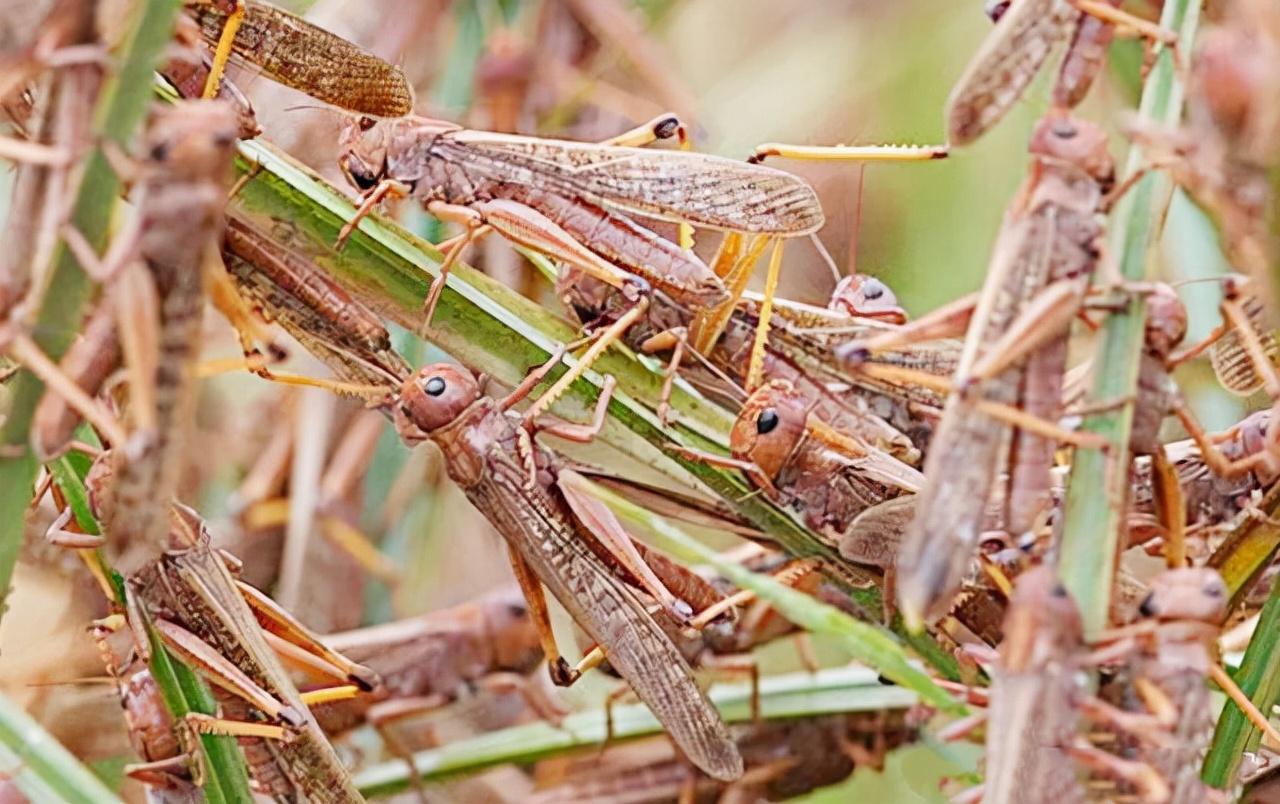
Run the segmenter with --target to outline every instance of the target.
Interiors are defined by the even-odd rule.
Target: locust
[[[1236,701],[1244,700],[1244,710],[1256,723],[1266,719],[1252,706],[1218,664],[1216,643],[1228,601],[1227,587],[1214,569],[1185,567],[1167,570],[1152,579],[1147,596],[1139,604],[1140,622],[1118,629],[1098,651],[1099,660],[1123,662],[1131,679],[1133,704],[1117,714],[1100,703],[1093,708],[1114,728],[1130,736],[1136,745],[1134,758],[1121,760],[1097,749],[1075,751],[1087,767],[1134,789],[1143,801],[1182,802],[1230,801],[1225,792],[1211,788],[1200,780],[1200,767],[1214,730],[1215,716],[1206,680],[1212,678]],[[1261,727],[1269,734],[1275,731],[1268,724]]]
[[[527,382],[502,401],[483,396],[474,378],[454,365],[438,364],[420,369],[401,389],[396,410],[397,429],[408,443],[431,439],[444,452],[448,473],[509,544],[514,571],[529,602],[555,682],[568,685],[579,676],[582,668],[571,668],[559,653],[551,634],[540,582],[550,590],[669,731],[674,741],[693,763],[715,778],[729,781],[742,775],[742,758],[719,717],[695,683],[688,663],[596,549],[605,549],[633,575],[653,574],[640,559],[627,556],[628,535],[604,507],[573,487],[573,472],[560,464],[553,453],[531,441],[519,418],[506,411],[530,390],[534,382]],[[666,613],[686,622],[692,610],[651,584]],[[581,438],[583,429],[553,424],[549,432]]]
[[[1087,800],[1076,764],[1068,752],[1077,739],[1079,715],[1076,705],[1081,693],[1076,676],[1083,658],[1082,624],[1075,604],[1050,567],[1042,566],[1025,571],[1016,581],[1003,624],[1004,637],[992,672],[982,801],[988,804],[1011,802],[1066,802]]]
[[[245,738],[246,759],[256,780],[275,796],[301,796],[320,801],[359,801],[346,771],[306,710],[306,703],[372,689],[380,683],[376,674],[324,645],[309,630],[263,594],[234,578],[240,567],[235,558],[212,548],[205,523],[194,510],[174,502],[170,510],[167,550],[125,578],[123,600],[111,589],[116,614],[94,627],[100,642],[116,629],[132,635],[132,648],[108,663],[121,679],[125,705],[140,716],[148,743],[157,742],[157,766],[141,768],[200,782],[202,772],[193,763],[192,733],[233,735]],[[152,645],[143,634],[152,627],[165,649],[205,677],[225,695],[221,699],[224,718],[192,714],[171,723],[181,752],[162,751],[165,721],[142,689],[135,703],[128,680],[152,660]],[[331,686],[300,698],[273,651],[287,649],[310,656],[310,666],[321,669]],[[114,464],[108,452],[97,457],[85,481],[92,511],[96,518],[118,503],[113,482]],[[69,506],[50,528],[66,528],[71,510]]]
[[[192,793],[200,780],[196,765],[188,765],[188,756],[192,749],[187,738],[181,737],[173,718],[166,708],[160,691],[143,656],[128,643],[122,646],[109,641],[114,631],[104,624],[94,624],[92,631],[108,673],[116,686],[130,742],[135,752],[144,762],[125,765],[124,775],[142,782],[150,787]]]
[[[1117,25],[1128,27],[1157,42],[1176,44],[1176,35],[1118,8],[1119,0],[1019,0],[1002,8],[1000,3],[988,10],[997,22],[952,89],[946,105],[945,120],[949,141],[953,146],[971,143],[996,124],[1019,100],[1057,45],[1071,40],[1052,93],[1055,109],[1070,109],[1081,101],[1104,63],[1106,51]]]
[[[520,589],[506,588],[461,605],[394,622],[328,635],[325,641],[333,649],[377,673],[383,683],[373,691],[350,701],[337,701],[314,708],[316,718],[328,734],[340,734],[366,721],[381,727],[395,719],[448,704],[469,689],[517,689],[532,698],[526,677],[542,659],[541,643]]]
[[[223,262],[241,297],[265,320],[278,324],[333,371],[342,383],[336,389],[351,392],[397,387],[411,374],[411,368],[392,347],[389,333],[379,317],[350,295],[320,268],[279,243],[280,237],[235,214],[229,219],[221,245]],[[256,351],[252,344],[242,344],[246,352]],[[271,379],[280,379],[279,374],[268,372]]]
[[[0,24],[0,102],[25,135],[25,140],[1,139],[11,146],[5,156],[18,164],[2,235],[6,247],[0,254],[0,321],[8,322],[24,313],[20,306],[28,299],[33,277],[52,255],[71,176],[73,150],[90,137],[91,112],[100,84],[97,66],[80,60],[55,69],[39,56],[41,50],[52,48],[48,58],[75,50],[92,49],[97,43],[92,4],[76,0],[6,5]]]
[[[422,118],[377,121],[361,118],[348,123],[339,164],[355,186],[369,193],[374,203],[394,187],[422,200],[429,213],[464,224],[468,235],[445,256],[448,263],[481,225],[488,225],[514,241],[574,266],[616,287],[637,293],[634,275],[686,302],[713,304],[726,299],[724,288],[703,262],[631,221],[628,214],[722,230],[792,237],[815,232],[825,221],[813,190],[799,178],[777,170],[693,152],[636,148],[606,143],[583,143],[468,130],[449,123]],[[661,131],[667,123],[661,120],[650,127]]]
[[[811,402],[786,381],[770,381],[750,396],[736,419],[730,437],[731,457],[684,451],[708,463],[740,469],[754,485],[778,505],[794,512],[811,529],[853,564],[846,568],[870,581],[878,570],[891,570],[885,584],[892,589],[892,573],[897,544],[889,533],[874,527],[858,528],[859,516],[894,498],[913,495],[924,485],[924,478],[917,470],[879,450],[810,417]]]
[[[130,593],[156,621],[168,647],[189,663],[205,669],[208,679],[241,697],[224,699],[226,715],[238,720],[262,718],[286,726],[287,739],[258,739],[245,747],[246,757],[258,783],[274,795],[321,801],[360,801],[347,773],[281,666],[264,633],[265,629],[316,654],[332,674],[367,690],[377,683],[376,676],[325,647],[289,615],[271,606],[265,595],[236,583],[223,558],[209,546],[207,533],[197,517],[187,515],[190,543],[141,568],[128,579]]]
[[[727,785],[701,776],[649,743],[608,748],[603,757],[566,769],[564,780],[531,796],[531,804],[564,804],[583,801],[608,802],[669,802],[683,797],[701,800],[713,794],[732,801],[737,795],[752,800],[780,800],[795,797],[848,778],[858,768],[881,768],[886,752],[914,741],[917,733],[910,710],[888,710],[874,713],[854,713],[763,722],[744,729],[736,739],[749,768],[743,779]]]
[[[105,434],[112,445],[117,504],[106,512],[103,525],[108,538],[127,553],[120,558],[126,572],[163,548],[168,530],[168,509],[178,482],[185,439],[194,414],[194,364],[199,354],[206,265],[220,231],[237,131],[233,112],[220,102],[184,102],[157,112],[146,136],[145,157],[138,167],[137,213],[130,227],[118,235],[110,251],[101,260],[72,229],[64,233],[69,246],[92,275],[109,284],[108,296],[129,377],[131,426],[129,430],[47,359],[26,333],[14,333],[8,351],[39,374],[54,395],[66,401]]]
[[[973,305],[965,345],[953,382],[933,385],[952,390],[925,464],[926,482],[918,497],[915,517],[904,536],[898,565],[899,603],[910,624],[939,616],[941,607],[959,587],[979,538],[987,503],[1007,461],[1006,528],[1016,536],[1030,529],[1046,504],[1054,441],[1099,447],[1098,441],[1058,428],[1066,353],[1067,328],[1082,304],[1098,258],[1102,225],[1099,219],[1114,172],[1102,130],[1086,122],[1051,114],[1039,123],[1031,139],[1032,164],[1027,178],[1006,214],[980,298]],[[875,351],[877,338],[840,346],[839,355],[854,364]],[[931,332],[939,321],[956,319],[955,304],[908,326]],[[934,378],[896,368],[883,374],[928,382]],[[1005,446],[1013,426],[1019,428],[1011,451]],[[906,334],[899,331],[887,339],[896,345]]]
[[[367,197],[338,238],[341,242],[363,216],[390,192],[417,197],[434,216],[463,225],[463,234],[448,248],[425,301],[427,326],[450,269],[464,248],[486,226],[518,244],[578,269],[621,290],[635,303],[630,313],[598,336],[596,343],[542,398],[548,406],[643,312],[652,286],[681,302],[711,307],[730,299],[718,276],[697,257],[631,220],[634,215],[726,231],[726,239],[741,232],[792,238],[817,231],[825,221],[813,189],[797,177],[774,169],[686,151],[644,149],[610,143],[580,143],[468,130],[422,117],[380,121],[364,117],[350,122],[344,134],[340,168]],[[681,125],[671,117],[662,117],[612,142],[638,142],[667,137]]]
[[[342,38],[272,4],[258,0],[185,0],[183,7],[215,50],[203,93],[206,98],[218,94],[226,65],[231,57],[251,64],[279,83],[304,92],[313,97],[357,113],[393,117],[411,113],[414,95],[402,70]]]
[[[940,403],[940,396],[908,386],[884,383],[859,372],[847,372],[832,359],[831,341],[876,333],[884,319],[869,315],[855,317],[776,299],[776,315],[763,348],[763,376],[770,380],[787,380],[814,403],[814,415],[831,426],[853,434],[910,464],[919,461],[919,450],[907,433],[928,432],[931,414],[938,411],[927,402]],[[680,364],[682,376],[718,396],[734,397],[747,383],[747,371],[759,321],[759,299],[744,295],[711,348],[691,361],[684,356],[693,350],[687,334],[695,319],[695,311],[660,292],[654,292],[646,313],[622,336],[627,344],[643,354],[671,350],[664,393],[668,393]],[[632,306],[619,292],[574,270],[563,272],[556,284],[562,299],[586,329],[607,328]],[[927,364],[926,349],[945,353],[947,344],[878,355],[876,359],[887,363],[896,359],[916,365]],[[944,354],[928,368],[941,372],[949,364]],[[660,398],[658,413],[665,420],[668,408]],[[847,380],[847,390],[831,385]]]

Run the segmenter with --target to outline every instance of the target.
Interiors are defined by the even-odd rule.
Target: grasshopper
[[[255,65],[275,81],[350,111],[377,116],[402,116],[413,111],[413,91],[401,69],[275,5],[257,0],[185,0],[184,6],[215,51],[203,93],[206,98],[218,93],[227,61],[232,56]]]
[[[880,384],[869,390],[864,374],[839,372],[831,379],[819,373],[833,362],[821,334],[824,323],[847,337],[875,326],[876,319],[855,319],[813,308],[777,300],[778,313],[764,345],[763,374],[771,380],[786,380],[814,402],[816,416],[833,427],[849,432],[907,462],[918,461],[918,450],[896,424],[913,425],[914,430],[924,429],[927,414],[901,394]],[[746,371],[759,320],[757,300],[745,296],[702,361],[686,361],[683,356],[688,349],[687,333],[694,320],[695,311],[656,291],[646,312],[623,336],[628,346],[646,354],[671,348],[672,354],[663,391],[669,392],[677,364],[685,363],[685,377],[715,392],[732,394],[747,383]],[[606,327],[632,307],[628,300],[610,287],[572,270],[563,273],[557,283],[562,298],[583,325],[590,328]],[[859,383],[845,392],[833,391],[827,384],[847,376]],[[665,418],[665,401],[659,400],[659,416]]]
[[[489,688],[516,687],[527,693],[524,676],[542,660],[541,643],[520,590],[511,587],[458,606],[399,621],[328,635],[325,642],[333,649],[376,672],[383,683],[370,693],[350,701],[336,701],[313,709],[322,727],[330,734],[342,733],[365,721],[380,725],[415,711],[438,707],[453,700],[469,687]]]
[[[771,381],[760,388],[746,401],[730,433],[732,457],[695,453],[700,460],[739,469],[770,499],[800,516],[807,527],[827,538],[865,579],[871,578],[864,567],[893,570],[896,542],[886,540],[883,530],[857,527],[859,516],[894,498],[917,493],[925,482],[919,471],[850,436],[833,429],[810,417],[811,402],[785,381]],[[892,571],[885,585],[892,587]],[[886,594],[886,607],[893,596]]]
[[[1079,692],[1076,676],[1082,656],[1082,623],[1074,602],[1048,566],[1037,566],[1018,577],[1002,626],[1004,635],[992,673],[982,801],[991,804],[1007,802],[1065,802],[1086,800],[1085,792],[1068,749],[1076,740],[1079,717],[1075,705]]]
[[[480,227],[487,225],[511,240],[578,268],[634,297],[647,291],[646,283],[685,302],[712,306],[728,298],[720,280],[697,258],[631,221],[630,214],[724,230],[790,237],[816,232],[824,219],[813,190],[799,178],[780,171],[708,155],[526,137],[467,130],[448,123],[421,118],[380,121],[363,118],[350,122],[344,135],[340,166],[356,187],[370,194],[346,230],[392,190],[420,198],[431,214],[463,224],[466,232],[447,252],[426,304],[432,309],[449,268]],[[650,126],[656,137],[665,137],[678,122],[663,117]]]
[[[1059,110],[1070,109],[1081,101],[1104,62],[1107,47],[1117,25],[1129,27],[1154,41],[1176,44],[1176,35],[1118,8],[1120,0],[1020,0],[1007,4],[994,4],[987,11],[997,22],[953,88],[946,105],[945,120],[950,144],[961,145],[974,141],[994,125],[1015,105],[1057,45],[1070,39],[1071,43],[1053,90],[1053,106]]]
[[[765,722],[745,728],[736,739],[749,768],[743,779],[727,785],[700,776],[649,741],[610,748],[601,757],[565,769],[565,778],[554,786],[537,792],[530,799],[531,804],[566,804],[584,801],[607,802],[667,802],[683,798],[700,800],[716,794],[723,800],[784,800],[842,781],[859,768],[880,768],[888,751],[914,741],[917,733],[910,711],[890,710],[872,713],[854,713]]]
[[[72,230],[65,233],[67,243],[93,276],[112,283],[108,294],[116,318],[122,353],[129,368],[132,429],[128,432],[69,378],[50,363],[26,334],[14,334],[9,352],[42,374],[50,393],[64,399],[101,430],[112,444],[116,505],[107,510],[103,524],[109,538],[129,551],[123,560],[124,570],[133,568],[164,547],[168,530],[168,509],[179,479],[184,441],[194,414],[194,363],[199,353],[204,294],[204,269],[221,227],[237,130],[232,110],[218,102],[186,102],[158,111],[148,131],[144,159],[140,164],[137,213],[131,228],[120,234],[101,261]]]
[[[899,603],[911,624],[939,615],[942,604],[958,589],[978,539],[985,509],[1004,462],[1011,424],[1019,427],[1009,464],[1006,527],[1016,535],[1028,530],[1047,499],[1052,440],[1097,447],[1098,443],[1051,424],[1057,418],[1066,356],[1066,328],[1080,307],[1099,256],[1101,224],[1097,217],[1114,172],[1103,132],[1087,122],[1050,115],[1037,126],[1030,145],[1033,160],[1029,176],[1009,209],[994,252],[992,266],[971,319],[955,382],[933,385],[958,389],[948,400],[925,465],[926,482],[917,502],[917,515],[906,532],[898,564]],[[859,357],[875,353],[877,338],[843,345],[838,353],[856,363]],[[940,320],[954,320],[957,311],[950,307],[907,326],[931,332]],[[894,368],[892,373],[927,381],[932,378]],[[890,343],[900,343],[906,333],[891,333]]]
[[[540,583],[545,584],[664,725],[689,760],[717,779],[732,780],[742,775],[742,759],[721,720],[694,682],[689,665],[630,590],[625,587],[592,546],[613,542],[612,555],[632,575],[653,574],[642,561],[618,553],[618,541],[629,539],[613,517],[571,485],[573,473],[558,462],[553,453],[532,442],[519,419],[506,412],[538,380],[538,373],[502,401],[483,396],[475,379],[457,367],[443,364],[423,367],[401,388],[395,413],[398,431],[410,444],[430,438],[442,449],[450,476],[507,540],[515,573],[530,603],[556,683],[569,684],[581,674],[561,657],[551,634]],[[673,605],[668,591],[662,607],[678,619],[688,619],[688,604]],[[561,424],[549,428],[556,434],[582,439],[583,429]],[[648,586],[662,600],[661,590]]]

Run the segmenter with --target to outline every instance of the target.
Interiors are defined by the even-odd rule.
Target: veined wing
[[[955,145],[973,141],[999,120],[1016,102],[1033,79],[1055,45],[1068,37],[1071,23],[1081,13],[1064,0],[1018,0],[1004,14],[988,35],[953,88],[947,102],[946,119],[949,141]]]
[[[807,234],[821,227],[825,218],[813,189],[799,177],[775,169],[715,156],[675,150],[634,148],[464,130],[440,136],[432,146],[434,156],[458,164],[470,174],[496,181],[524,184],[630,213],[673,222],[684,222],[715,229],[788,236]]]
[[[528,484],[527,470],[505,454],[493,454],[480,481],[466,489],[466,493],[588,635],[605,649],[610,662],[659,720],[690,760],[716,779],[733,780],[742,776],[742,759],[719,715],[698,687],[687,662],[639,602],[572,527],[567,503],[556,501],[546,489]]]
[[[853,473],[863,479],[913,494],[919,492],[924,484],[924,476],[919,470],[877,449],[871,449],[867,455],[849,459],[849,465],[844,471]]]
[[[270,3],[247,0],[245,17],[233,43],[233,54],[236,60],[264,73],[280,83],[307,93],[313,97],[349,110],[376,116],[401,116],[412,112],[413,94],[404,74],[400,69],[344,39]],[[186,0],[186,8],[199,24],[206,40],[216,44],[228,16],[209,0]]]

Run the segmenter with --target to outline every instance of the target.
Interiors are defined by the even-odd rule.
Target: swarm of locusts
[[[8,621],[39,623],[3,644],[8,658],[55,630],[32,606],[77,612],[66,657],[36,678],[6,673],[0,720],[0,797],[7,801],[355,801],[394,794],[425,801],[776,801],[881,772],[900,751],[956,752],[971,762],[912,792],[918,800],[1008,802],[1273,800],[1280,739],[1271,714],[1280,690],[1280,441],[1270,427],[1280,411],[1280,211],[1280,6],[1273,0],[1024,0],[970,5],[991,24],[937,115],[939,145],[764,144],[740,159],[701,152],[695,97],[665,65],[625,0],[544,0],[524,27],[490,23],[474,55],[470,125],[441,118],[431,78],[262,0],[0,1],[0,156],[12,165],[0,255],[0,568]],[[777,294],[789,261],[825,255],[818,236],[835,214],[791,167],[800,159],[927,173],[938,159],[961,159],[1018,106],[1041,112],[1023,134],[1025,174],[1004,208],[980,290],[913,319],[883,279],[851,271],[818,306]],[[1193,284],[1164,273],[1164,229],[1174,195],[1188,197],[1214,226],[1228,274]],[[1254,411],[1220,432],[1203,426],[1174,370],[1198,365]],[[398,10],[397,35],[443,44],[488,13],[461,2]],[[1107,70],[1135,87],[1133,108],[1109,120],[1091,111],[1090,89]],[[281,86],[307,95],[313,124],[280,129]],[[415,586],[415,561],[447,566],[449,599]],[[755,649],[782,640],[797,672],[766,672]],[[558,139],[533,122],[558,91]],[[24,594],[37,577],[56,592],[56,607]],[[1213,314],[1196,340],[1188,307]],[[614,127],[598,141],[574,117]]]

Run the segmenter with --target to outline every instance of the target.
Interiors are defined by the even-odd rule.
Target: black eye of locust
[[[757,432],[762,435],[773,431],[779,423],[779,418],[775,410],[771,409],[767,409],[761,413],[757,419]]]
[[[446,383],[441,377],[433,377],[427,381],[424,387],[424,391],[430,396],[437,397],[443,394],[446,389]]]
[[[883,296],[885,289],[883,285],[877,281],[868,281],[863,289],[864,297],[869,300],[874,300]]]

